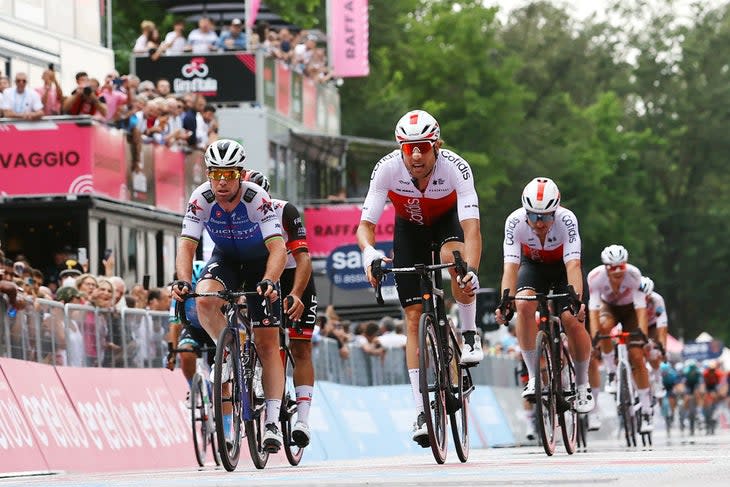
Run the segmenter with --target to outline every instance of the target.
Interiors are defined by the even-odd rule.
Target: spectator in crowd
[[[0,75],[0,96],[7,89],[8,89],[10,85],[8,77],[4,75]]]
[[[65,325],[66,364],[70,366],[80,367],[84,365],[84,338],[79,317],[84,315],[82,312],[72,312],[68,321]],[[80,291],[74,287],[68,286],[59,289],[56,294],[56,299],[63,304],[82,304],[82,297]]]
[[[119,312],[126,308],[126,301],[125,297],[126,291],[126,284],[124,280],[119,276],[111,276],[107,279],[112,283],[114,290],[114,297],[113,307]]]
[[[322,315],[318,317],[319,335],[321,337],[332,339],[338,343],[339,354],[342,359],[347,359],[350,354],[349,345],[348,347],[349,338],[346,333],[342,324],[338,322],[328,319],[326,315]]]
[[[362,334],[357,336],[357,340],[354,344],[361,347],[364,352],[369,355],[380,356],[382,357],[385,353],[385,350],[382,346],[379,340],[380,332],[380,326],[375,321],[368,321],[370,322],[361,323],[362,330]]]
[[[229,29],[221,33],[216,45],[219,50],[224,51],[233,51],[246,50],[247,46],[246,34],[242,31],[242,21],[235,17],[231,22]]]
[[[155,88],[159,96],[164,98],[171,94],[171,86],[169,81],[165,78],[161,78],[157,80]]]
[[[102,116],[106,116],[107,111],[106,106],[98,97],[86,72],[78,72],[76,75],[77,88],[65,100],[63,104],[63,113],[71,115],[89,115],[93,116],[98,113]]]
[[[144,309],[147,305],[147,292],[141,284],[136,284],[130,289],[130,294],[135,300],[135,308]]]
[[[177,19],[173,27],[173,30],[166,34],[165,38],[160,47],[162,52],[167,55],[179,55],[184,54],[185,51],[189,49],[184,32],[185,23],[183,19]]]
[[[190,135],[183,127],[183,117],[184,103],[180,100],[172,96],[171,96],[166,99],[166,108],[169,114],[169,119],[168,123],[170,130],[164,142],[168,147],[175,148],[179,148],[186,144],[186,142]]]
[[[96,290],[98,283],[97,279],[94,275],[87,273],[80,275],[76,280],[76,287],[81,293],[80,297],[82,302],[87,305],[90,301],[90,298]]]
[[[59,282],[59,287],[69,286],[76,287],[76,279],[83,274],[79,269],[75,267],[78,264],[73,260],[69,258],[66,262],[66,268],[61,271],[58,276]]]
[[[15,88],[8,88],[3,93],[2,109],[4,117],[28,120],[39,120],[43,115],[43,105],[39,94],[35,91],[27,88],[28,79],[26,74],[22,72],[18,72],[15,77]]]
[[[206,17],[202,17],[198,23],[198,28],[191,31],[188,37],[188,43],[191,47],[192,53],[197,54],[203,54],[216,51],[216,44],[218,40],[218,36],[214,30],[212,21]]]
[[[139,93],[146,95],[150,99],[154,98],[156,94],[155,86],[153,82],[148,80],[140,82],[138,89]]]
[[[190,148],[194,148],[198,147],[203,148],[205,147],[204,143],[207,138],[208,128],[204,121],[203,114],[206,107],[206,101],[204,96],[200,95],[196,95],[193,104],[193,108],[186,111],[183,117],[183,128],[190,133],[188,144]]]
[[[380,343],[385,349],[392,348],[404,348],[406,343],[406,336],[403,332],[403,325],[400,319],[401,323],[397,323],[392,317],[386,316],[380,320],[380,326],[382,333],[378,339]]]
[[[60,115],[62,112],[63,92],[59,82],[58,82],[55,71],[52,69],[47,69],[42,74],[43,85],[34,89],[39,94],[43,107],[43,114],[48,116],[51,115]]]
[[[294,52],[294,40],[293,36],[288,28],[282,28],[278,34],[278,48],[274,52],[275,57],[287,63],[292,60]]]
[[[146,54],[150,53],[150,49],[156,49],[156,46],[153,41],[153,33],[156,29],[155,23],[149,20],[145,20],[140,23],[141,35],[137,38],[133,47],[133,52],[136,54]]]
[[[99,93],[99,100],[106,104],[107,112],[104,120],[113,125],[117,125],[123,113],[123,109],[126,105],[128,100],[128,94],[120,89],[124,80],[119,75],[118,71],[113,71],[106,75],[104,83],[101,87]]]

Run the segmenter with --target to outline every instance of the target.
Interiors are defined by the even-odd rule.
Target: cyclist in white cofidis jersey
[[[649,363],[649,372],[652,389],[655,398],[660,399],[666,395],[660,366],[663,360],[663,355],[666,348],[668,318],[664,298],[654,290],[654,283],[652,279],[646,276],[642,276],[640,289],[646,296],[649,337],[651,341],[647,348],[647,359]]]
[[[539,177],[532,180],[524,189],[522,195],[522,206],[508,216],[505,223],[504,256],[504,267],[502,279],[502,290],[509,289],[518,296],[526,296],[553,291],[563,294],[570,284],[579,297],[583,296],[584,283],[581,261],[581,243],[577,218],[571,210],[561,206],[560,192],[555,182],[548,178]],[[561,322],[567,334],[570,352],[575,364],[576,397],[575,406],[577,411],[583,413],[591,411],[595,405],[594,397],[588,382],[588,368],[591,348],[590,337],[584,326],[585,305],[581,304],[580,309],[573,310],[568,298],[555,299],[555,309],[559,311]],[[522,394],[523,398],[534,402],[535,394],[535,377],[539,360],[536,349],[537,328],[534,318],[537,308],[537,301],[515,300],[518,314],[516,332],[529,377]],[[497,322],[504,323],[508,319],[498,308],[495,313]]]
[[[454,269],[450,268],[453,295],[457,301],[464,344],[461,359],[463,364],[476,364],[484,357],[475,323],[476,303],[474,290],[479,287],[477,276],[482,247],[478,199],[474,186],[473,174],[468,163],[456,153],[442,148],[439,123],[430,114],[422,110],[414,110],[405,114],[396,125],[395,136],[400,148],[383,157],[374,167],[357,234],[358,242],[363,252],[363,264],[368,279],[372,285],[377,285],[371,271],[372,262],[377,259],[389,260],[375,248],[375,226],[381,215],[387,198],[393,203],[396,212],[393,266],[406,267],[431,261],[431,245],[436,244],[440,250],[441,262],[453,262],[453,250],[459,250],[468,266],[468,272],[464,278],[458,277]],[[406,361],[418,414],[411,437],[424,448],[429,446],[428,435],[419,383],[418,354],[418,324],[422,309],[419,279],[417,275],[396,275],[396,282],[400,301],[405,311],[407,326]]]
[[[609,335],[613,327],[620,323],[624,332],[640,330],[646,335],[648,331],[648,323],[645,294],[641,290],[641,272],[635,266],[628,264],[628,252],[622,245],[611,245],[602,250],[601,257],[603,264],[593,269],[588,276],[588,282],[590,293],[589,305],[591,334]],[[643,349],[639,347],[629,347],[628,353],[641,405],[642,422],[641,433],[653,432],[653,420],[649,379]],[[608,373],[608,380],[605,392],[616,393],[615,375],[616,365],[613,343],[609,340],[602,340],[599,345],[604,365]]]

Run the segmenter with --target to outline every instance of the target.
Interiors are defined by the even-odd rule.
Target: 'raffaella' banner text
[[[357,243],[356,234],[362,211],[359,205],[333,205],[304,208],[305,227],[307,232],[307,240],[310,254],[314,257],[328,257],[333,250],[340,246]],[[392,205],[387,204],[376,226],[376,242],[393,241],[395,212]]]

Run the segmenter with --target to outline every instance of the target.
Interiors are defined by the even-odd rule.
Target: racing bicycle
[[[376,297],[378,304],[383,304],[381,284],[385,274],[414,274],[419,276],[423,310],[419,322],[419,353],[420,391],[423,401],[430,447],[437,463],[444,464],[447,453],[447,414],[450,421],[457,456],[461,462],[466,462],[469,454],[469,435],[468,431],[469,409],[469,397],[474,388],[469,367],[460,363],[461,349],[451,322],[447,320],[441,271],[454,266],[460,276],[466,275],[467,269],[459,251],[453,251],[454,263],[440,263],[438,248],[432,246],[432,265],[417,264],[412,267],[396,268],[382,268],[382,259],[376,259],[372,265],[372,275],[377,280]]]
[[[566,293],[537,293],[533,295],[510,296],[510,289],[504,289],[499,308],[504,316],[509,316],[512,300],[537,301],[538,321],[539,330],[536,337],[536,351],[539,368],[535,376],[535,414],[544,451],[549,456],[554,454],[557,441],[557,423],[560,427],[564,445],[568,454],[573,454],[576,450],[578,434],[579,415],[574,405],[576,397],[575,368],[568,348],[567,337],[562,329],[560,318],[552,313],[550,300],[567,297],[574,311],[580,309],[580,301],[572,286],[568,285]]]

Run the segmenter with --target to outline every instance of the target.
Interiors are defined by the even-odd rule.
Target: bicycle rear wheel
[[[248,349],[244,351],[248,356],[246,371],[245,372],[245,389],[251,410],[251,419],[244,420],[245,430],[249,448],[249,452],[254,465],[258,469],[262,469],[266,466],[268,459],[270,453],[263,448],[263,440],[265,424],[265,399],[261,382],[262,374],[262,365],[255,348],[249,344]]]
[[[559,424],[561,428],[564,445],[568,454],[573,454],[576,449],[578,430],[578,413],[575,407],[575,403],[577,395],[575,379],[576,379],[574,364],[565,345],[561,345],[561,362],[563,373],[556,373],[556,377],[561,377],[561,385],[557,388],[557,392],[563,394],[563,400],[568,402],[570,407],[559,415]]]
[[[205,386],[203,378],[200,374],[196,373],[192,379],[189,394],[189,407],[191,415],[191,420],[193,443],[197,462],[200,467],[205,466],[207,445],[212,432],[208,431],[208,420],[207,416],[208,412],[204,400],[204,388]]]
[[[234,471],[237,466],[241,450],[241,416],[242,408],[240,388],[241,380],[241,365],[240,354],[236,347],[235,335],[236,331],[226,327],[221,333],[217,344],[214,374],[214,408],[217,440],[220,457],[224,467],[228,471]],[[232,405],[232,416],[230,437],[226,437],[223,425],[223,406],[228,403]],[[230,370],[229,379],[223,382],[224,362]]]
[[[295,466],[299,464],[304,451],[304,447],[299,447],[292,439],[293,418],[297,412],[296,394],[294,389],[293,380],[293,369],[292,362],[288,356],[284,358],[285,364],[285,386],[281,409],[281,426],[285,455],[290,465]]]
[[[551,351],[551,342],[547,333],[541,330],[537,333],[536,346],[538,371],[535,375],[535,405],[538,428],[544,450],[548,456],[553,455],[556,445],[556,403],[554,393],[555,388],[553,383],[555,375]]]
[[[625,437],[628,447],[636,446],[636,431],[635,416],[633,413],[633,398],[630,398],[628,382],[629,379],[626,367],[621,366],[619,374],[621,386],[619,391],[620,397],[618,406],[619,408],[619,416],[622,420]]]
[[[582,451],[587,451],[586,434],[588,427],[588,420],[586,414],[579,414],[578,417],[577,440],[577,448],[582,449]]]
[[[471,379],[467,369],[460,364],[460,348],[453,330],[449,325],[448,331],[449,337],[449,348],[448,352],[449,362],[448,372],[451,389],[447,396],[447,408],[456,452],[459,459],[462,463],[467,461],[470,449],[468,426],[469,412],[469,401],[468,397],[471,391]]]
[[[438,464],[443,464],[446,458],[447,448],[447,434],[445,394],[443,380],[444,374],[441,369],[446,362],[443,358],[436,333],[434,320],[432,315],[425,313],[420,316],[419,327],[419,366],[420,390],[422,397],[430,444],[433,455]]]

